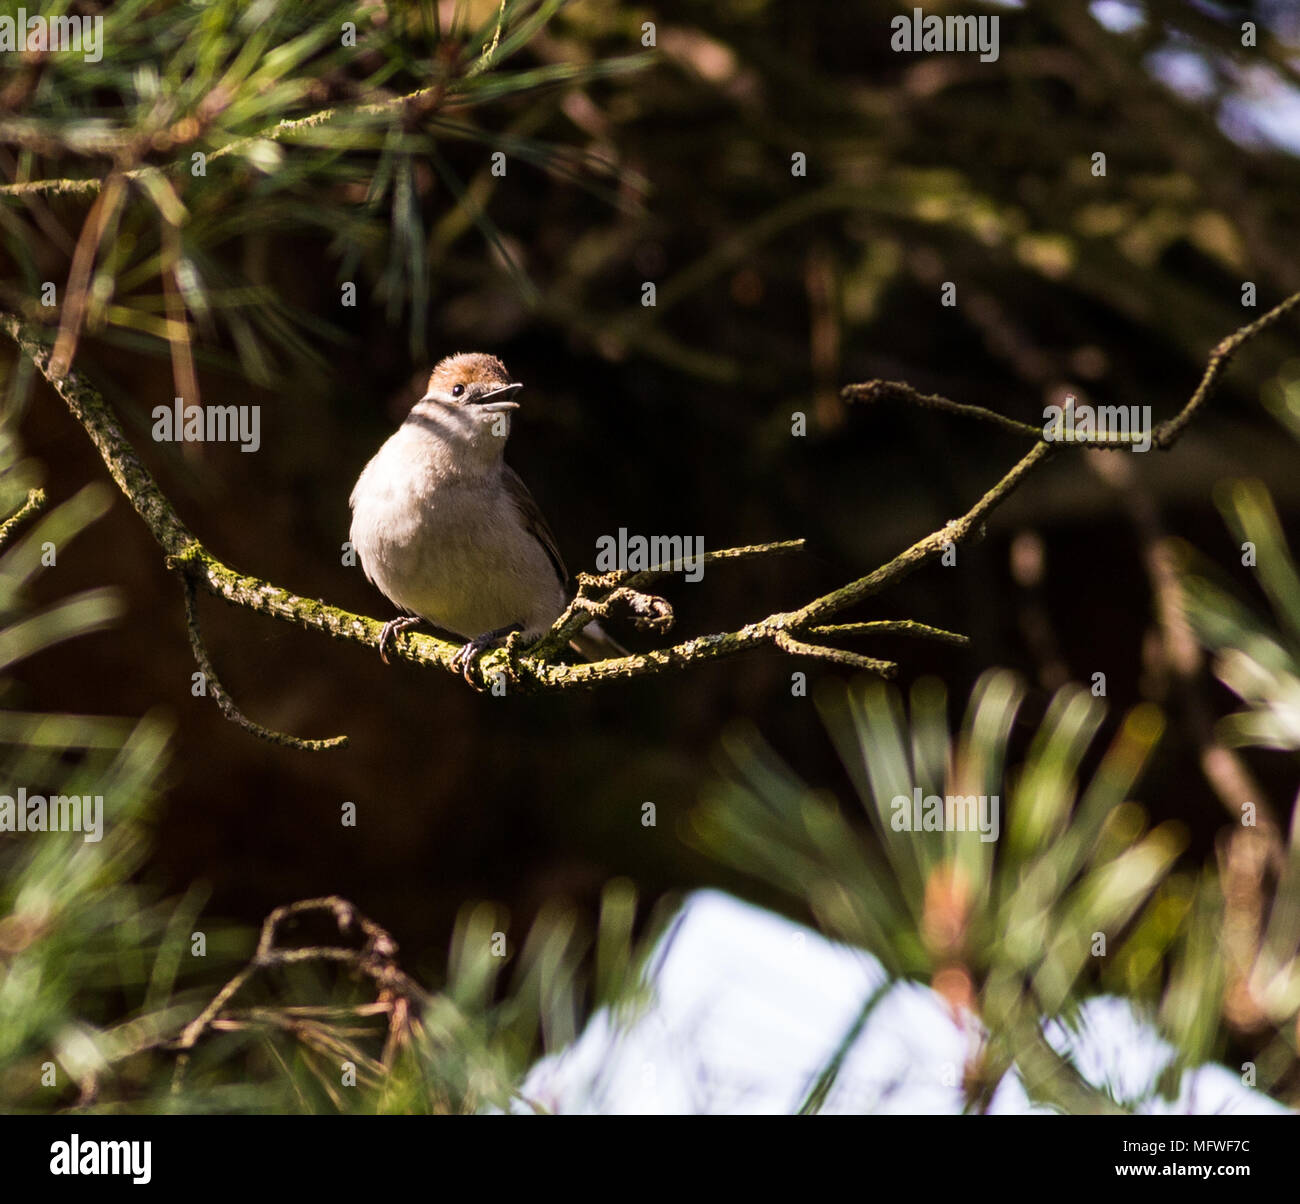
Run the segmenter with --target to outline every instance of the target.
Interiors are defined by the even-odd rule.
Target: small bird
[[[524,483],[502,459],[520,384],[511,380],[503,363],[491,354],[463,353],[444,358],[433,370],[426,389],[401,425],[364,468],[350,496],[352,519],[350,537],[367,578],[405,613],[385,624],[380,641],[380,656],[388,663],[387,646],[394,635],[425,620],[467,641],[454,662],[469,682],[477,656],[514,630],[531,639],[544,633],[567,607],[570,581],[550,529]],[[571,640],[571,645],[590,660],[627,655],[594,621]]]

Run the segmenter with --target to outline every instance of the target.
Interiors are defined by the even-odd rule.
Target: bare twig
[[[626,609],[639,629],[662,632],[670,629],[674,619],[671,606],[666,600],[641,592],[644,586],[675,571],[680,571],[680,566],[658,564],[643,570],[616,570],[601,575],[577,574],[578,594],[545,635],[528,650],[534,658],[546,658],[563,648],[567,641],[593,619],[609,618],[619,606]],[[799,539],[704,552],[698,563],[704,565],[729,560],[742,560],[801,551],[806,541]],[[607,591],[604,599],[596,600],[600,591]]]
[[[962,542],[978,531],[989,513],[1004,501],[1022,482],[1032,469],[1051,455],[1056,444],[1038,442],[966,514],[920,540],[895,558],[868,575],[812,601],[786,618],[788,627],[807,627],[862,601],[905,577],[926,562]]]
[[[345,735],[319,740],[303,739],[264,727],[247,718],[238,708],[220,682],[203,643],[198,622],[195,581],[188,577],[182,577],[182,584],[184,593],[186,622],[193,654],[204,679],[204,689],[216,702],[222,714],[237,726],[258,738],[274,744],[303,751],[320,751],[346,747],[350,741]]]
[[[1202,378],[1191,398],[1176,416],[1159,425],[1153,435],[1154,445],[1163,450],[1171,447],[1203,406],[1207,403],[1235,354],[1242,346],[1271,326],[1300,304],[1300,293],[1295,293],[1255,321],[1241,328],[1221,341],[1212,351]]]
[[[927,408],[989,423],[1009,432],[1035,438],[1042,438],[1042,427],[1017,421],[980,406],[955,402],[936,394],[922,394],[904,382],[873,380],[860,384],[845,386],[840,395],[848,402],[873,403],[884,401],[899,401],[922,408]]]
[[[835,637],[889,633],[896,633],[932,639],[958,646],[966,646],[971,643],[968,636],[912,620],[880,620],[809,628],[810,634]]]
[[[387,1014],[390,1030],[385,1052],[392,1046],[394,1020],[408,1026],[412,1006],[422,1011],[430,998],[421,986],[401,971],[396,962],[397,944],[387,931],[360,913],[353,904],[337,895],[304,900],[276,908],[264,921],[255,953],[249,963],[239,971],[183,1030],[173,1047],[179,1054],[173,1077],[172,1092],[180,1091],[193,1048],[206,1031],[218,1027],[233,1028],[241,1022],[225,1012],[230,1001],[261,971],[271,967],[315,961],[343,964],[371,981],[379,997],[375,1004],[357,1014],[371,1014],[376,1010]],[[363,939],[360,946],[324,945],[285,948],[278,944],[279,929],[287,920],[312,912],[332,913],[341,936],[356,929]],[[276,1024],[317,1047],[328,1046],[333,1039],[321,1025],[309,1026],[298,1010],[277,1009]],[[261,1009],[240,1013],[247,1018],[269,1019]],[[405,1004],[398,1010],[397,1000]]]

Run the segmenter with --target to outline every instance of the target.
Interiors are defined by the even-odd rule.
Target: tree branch
[[[845,397],[857,399],[888,395],[971,416],[975,410],[1020,435],[1032,428],[1039,440],[971,509],[868,574],[791,611],[776,613],[731,632],[702,635],[666,648],[591,663],[567,664],[551,660],[569,637],[592,619],[626,606],[640,626],[658,631],[672,626],[671,605],[640,588],[668,572],[671,566],[579,576],[579,594],[547,633],[529,649],[515,636],[478,660],[477,674],[484,685],[503,675],[523,692],[587,688],[607,682],[669,672],[764,646],[890,676],[897,665],[808,640],[896,631],[964,643],[963,636],[906,620],[830,625],[826,620],[891,586],[937,555],[977,534],[988,517],[1061,444],[1043,441],[1037,429],[1003,420],[987,411],[917,394],[906,384],[869,382],[847,387]],[[50,352],[16,316],[0,313],[0,324],[58,393],[98,449],[112,477],[145,522],[171,568],[184,578],[191,619],[193,590],[201,589],[230,603],[340,639],[377,648],[383,624],[240,573],[222,563],[188,530],[132,447],[102,396],[74,373],[59,377],[50,370]],[[1156,429],[1155,445],[1168,449],[1208,400],[1234,352],[1300,303],[1299,293],[1221,342],[1214,350],[1198,388],[1179,413]],[[394,652],[414,662],[455,672],[456,643],[410,632],[393,641]],[[748,559],[801,549],[797,540],[709,552],[705,562]],[[222,709],[249,731],[299,748],[336,747],[338,741],[303,741],[269,732],[246,720],[227,697]],[[210,664],[191,621],[191,639],[198,661],[211,678]]]

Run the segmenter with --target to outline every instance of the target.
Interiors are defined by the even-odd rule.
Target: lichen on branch
[[[666,673],[763,647],[891,677],[898,667],[891,662],[832,646],[826,640],[890,631],[960,643],[965,637],[908,620],[831,624],[833,617],[893,585],[947,549],[977,534],[992,511],[1059,448],[1098,450],[1108,445],[1048,443],[1036,429],[1007,420],[991,411],[917,393],[905,383],[873,381],[846,387],[844,397],[851,401],[893,399],[992,422],[1016,435],[1034,434],[1036,442],[965,514],[927,535],[878,568],[791,611],[774,613],[728,632],[701,635],[670,646],[591,663],[570,664],[556,659],[568,638],[593,618],[627,613],[642,628],[660,634],[672,625],[671,605],[643,589],[669,571],[667,567],[580,576],[577,596],[548,632],[528,648],[517,635],[481,657],[473,671],[482,689],[506,679],[511,690],[533,693],[595,687],[613,681]],[[133,447],[101,394],[75,371],[59,376],[51,370],[51,350],[16,315],[0,313],[0,325],[53,387],[99,451],[111,476],[145,523],[171,568],[183,579],[192,646],[202,668],[216,680],[198,634],[194,595],[199,590],[236,605],[337,639],[378,648],[383,623],[292,592],[265,579],[242,574],[218,560],[185,525]],[[1154,446],[1168,450],[1209,398],[1236,350],[1300,304],[1298,293],[1219,343],[1212,353],[1199,386],[1179,413],[1156,428]],[[456,643],[408,631],[391,642],[393,653],[408,660],[459,675]],[[248,731],[293,747],[312,750],[341,746],[341,740],[307,741],[267,730],[245,718],[223,690],[217,694],[224,713]],[[801,539],[720,550],[707,554],[708,562],[777,556],[802,549]]]

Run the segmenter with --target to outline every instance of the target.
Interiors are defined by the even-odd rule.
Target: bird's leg
[[[453,668],[460,670],[467,684],[475,686],[471,673],[479,657],[501,638],[517,631],[523,631],[523,624],[517,622],[484,633],[467,642],[459,651],[453,661]]]
[[[387,648],[393,637],[425,621],[419,616],[406,615],[397,617],[385,623],[382,629],[379,644],[379,650],[381,658],[384,664],[390,664],[387,654]]]

